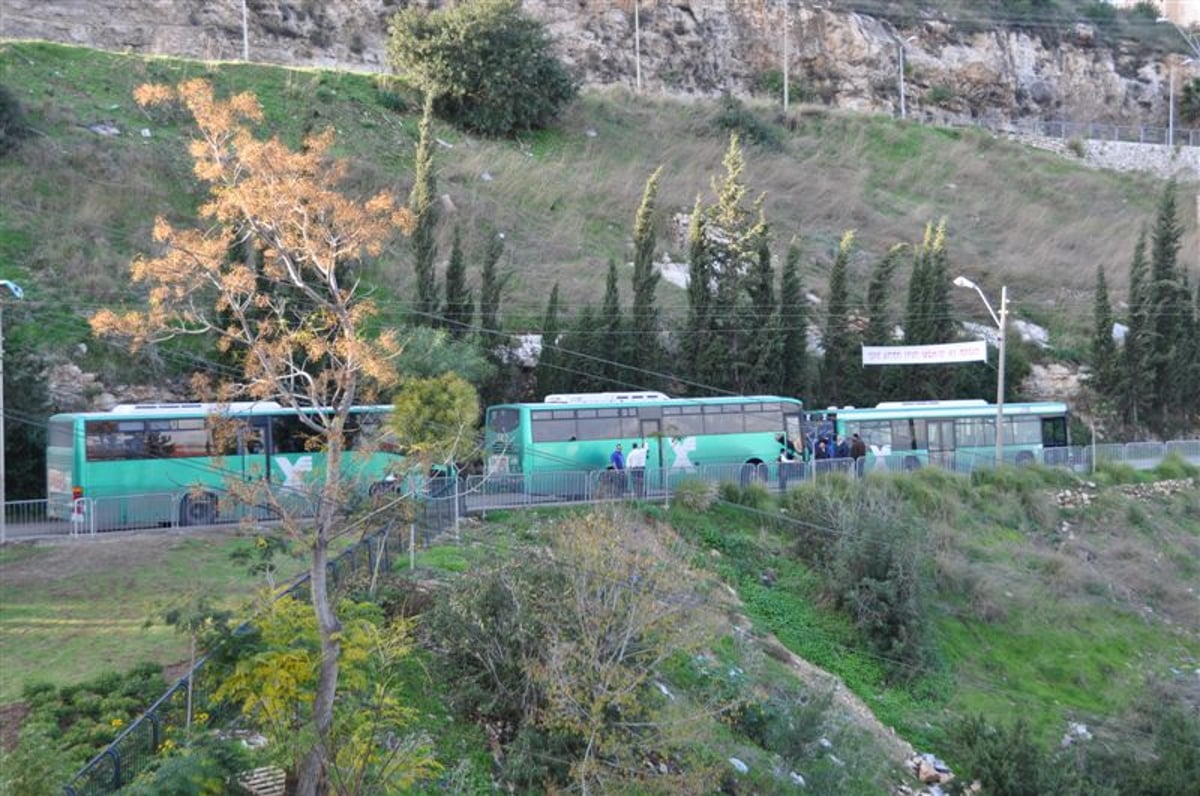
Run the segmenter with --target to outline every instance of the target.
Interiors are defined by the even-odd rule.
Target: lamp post
[[[1007,308],[1007,287],[1002,285],[999,316],[995,311],[979,286],[965,276],[959,276],[952,281],[955,286],[974,289],[982,300],[998,329],[998,365],[995,434],[995,458],[997,468],[1003,464],[1003,447],[1004,443],[1003,426],[1004,387],[1005,373],[1005,351]]]
[[[783,7],[783,54],[782,58],[783,88],[783,109],[785,113],[789,110],[789,43],[788,30],[790,21],[789,8],[789,0],[784,0]]]
[[[13,282],[6,280],[0,280],[0,545],[6,541],[6,501],[5,478],[4,418],[3,387],[3,300],[7,295],[20,300],[23,295],[22,289]]]
[[[1196,57],[1200,58],[1200,36],[1191,34],[1168,17],[1161,16],[1157,18],[1156,22],[1161,23],[1165,22],[1171,24],[1185,41]]]
[[[917,36],[910,36],[902,40],[897,37],[899,71],[898,75],[899,97],[899,113],[900,119],[906,119],[906,97],[905,74],[905,44],[916,40]]]

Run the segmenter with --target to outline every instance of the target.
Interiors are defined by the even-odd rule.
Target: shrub
[[[1066,143],[1067,150],[1081,159],[1086,157],[1086,146],[1083,140],[1078,137],[1071,137]]]
[[[541,23],[523,14],[516,0],[483,0],[429,12],[415,7],[400,11],[392,18],[388,47],[389,61],[398,72],[407,73],[421,90],[435,96],[435,113],[456,125],[488,136],[504,136],[548,126],[577,93],[577,84],[554,55],[550,40]]]
[[[673,489],[673,495],[678,505],[695,512],[700,513],[707,512],[715,503],[717,496],[717,488],[709,482],[698,479],[688,479],[679,482]]]
[[[740,138],[770,150],[779,150],[782,146],[782,138],[779,129],[761,118],[743,104],[741,100],[727,94],[722,100],[715,122],[719,129],[726,132],[736,132]]]
[[[13,151],[20,145],[21,140],[28,136],[30,132],[23,108],[15,95],[5,85],[0,85],[0,158]]]
[[[977,778],[990,796],[1021,796],[1036,794],[1088,792],[1069,787],[1075,777],[1074,767],[1068,764],[1061,765],[1037,746],[1028,723],[1019,718],[1010,727],[999,727],[988,724],[981,715],[960,720],[947,735],[958,763],[957,779],[967,782]]]
[[[718,497],[723,501],[757,509],[763,509],[770,505],[771,499],[770,493],[764,484],[757,482],[750,482],[743,486],[730,482],[722,482],[718,489]]]
[[[957,95],[952,87],[942,84],[932,86],[926,94],[924,99],[931,105],[940,106],[946,106],[950,104],[955,100]]]

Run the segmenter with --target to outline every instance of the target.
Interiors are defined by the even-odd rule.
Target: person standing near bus
[[[647,456],[647,447],[640,447],[635,441],[626,461],[632,483],[634,493],[636,497],[644,497],[644,479]]]
[[[850,456],[854,459],[855,463],[856,474],[861,477],[863,473],[865,465],[865,458],[867,454],[867,447],[865,442],[856,431],[852,436],[850,446]]]
[[[604,475],[608,482],[610,492],[620,495],[626,491],[625,472],[626,463],[621,443],[617,443],[611,454],[607,471]]]

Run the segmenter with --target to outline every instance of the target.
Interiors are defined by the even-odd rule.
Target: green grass
[[[37,680],[62,685],[80,682],[104,671],[124,671],[145,660],[174,665],[187,660],[187,639],[162,622],[163,610],[203,595],[224,608],[240,610],[254,590],[267,584],[230,560],[229,553],[253,543],[236,532],[220,531],[194,536],[133,536],[55,544],[12,544],[0,551],[0,695],[0,705],[18,699],[24,685]],[[299,562],[281,561],[281,578],[299,571]]]

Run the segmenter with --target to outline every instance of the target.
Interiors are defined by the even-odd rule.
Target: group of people
[[[829,459],[863,459],[867,454],[867,445],[858,433],[853,433],[849,440],[834,433],[828,436],[824,435],[817,438],[810,449],[807,444],[803,444],[803,448],[798,448],[795,441],[780,434],[777,438],[781,441],[780,462],[792,462],[810,458],[818,460]]]
[[[627,457],[623,452],[622,443],[617,443],[610,457],[609,469],[613,471],[629,471],[631,484],[634,492],[639,498],[645,495],[645,469],[647,457],[648,446],[641,446],[635,441]]]

